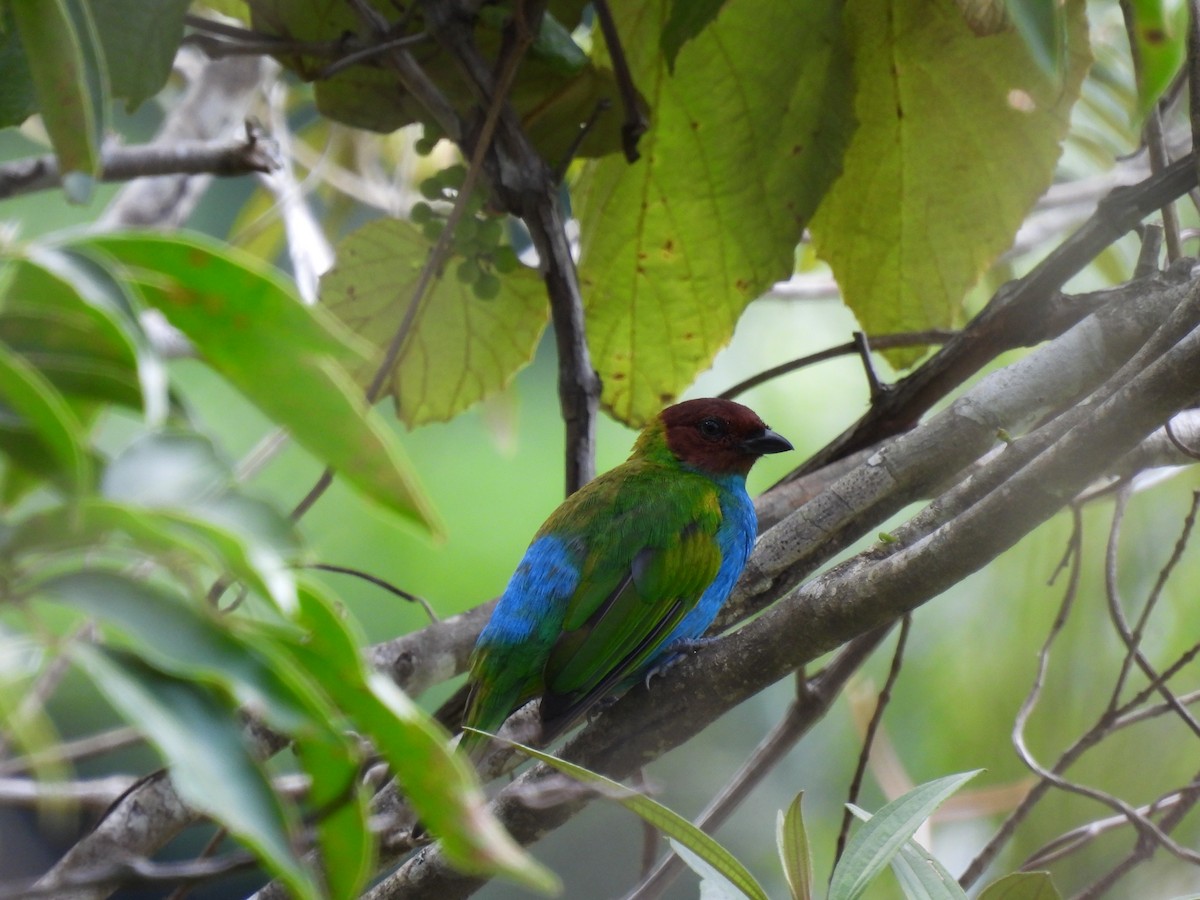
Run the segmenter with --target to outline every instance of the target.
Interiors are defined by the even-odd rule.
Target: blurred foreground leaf
[[[349,335],[324,310],[304,306],[279,272],[244,253],[199,235],[124,234],[91,238],[81,246],[98,249],[119,261],[145,298],[194,343],[205,359],[273,420],[288,429],[298,442],[371,498],[434,533],[441,529],[398,439],[374,410],[369,409],[345,368],[360,363],[363,358]]]
[[[748,870],[733,855],[714,839],[689,821],[662,804],[611,779],[582,767],[520,743],[492,737],[507,744],[584,784],[602,789],[602,795],[615,800],[670,838],[689,849],[752,900],[767,900],[767,895]]]

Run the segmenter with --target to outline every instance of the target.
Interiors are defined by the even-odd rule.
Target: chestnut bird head
[[[668,449],[683,464],[710,475],[747,474],[759,456],[793,450],[793,445],[788,440],[767,427],[755,412],[743,405],[726,399],[702,398],[686,401],[666,408],[659,415]]]

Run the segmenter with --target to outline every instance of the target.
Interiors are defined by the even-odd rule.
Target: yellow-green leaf
[[[590,162],[573,193],[582,233],[581,279],[592,359],[603,381],[602,403],[618,418],[635,425],[644,422],[686,387],[728,341],[745,306],[776,281],[792,274],[795,243],[836,172],[852,127],[852,82],[842,25],[842,3],[831,0],[794,4],[752,0],[727,4],[717,18],[680,48],[671,74],[659,42],[671,5],[667,0],[622,0],[611,5],[635,82],[646,97],[654,120],[640,143],[642,158],[631,167],[622,157]],[[787,52],[780,52],[780,35],[787,35]]]
[[[454,271],[463,258],[455,257],[446,267],[446,274],[426,294],[386,390],[395,399],[398,416],[410,426],[448,419],[505,386],[531,359],[548,318],[544,286],[532,270],[521,268],[500,278],[500,293],[492,299],[481,299],[470,284],[459,281]],[[372,366],[360,366],[356,375],[365,383],[369,380],[405,316],[431,244],[411,223],[378,219],[348,236],[337,248],[337,265],[321,281],[322,300],[345,323],[380,350]]]
[[[1036,64],[1024,39],[1015,30],[981,37],[972,32],[953,0],[852,0],[845,7],[854,50],[859,127],[845,156],[843,174],[824,200],[811,226],[817,252],[831,264],[845,299],[866,332],[879,333],[949,327],[959,321],[964,293],[1009,244],[1027,211],[1051,181],[1070,112],[1089,62],[1083,3],[1068,4],[1068,58],[1061,82]],[[898,364],[909,364],[918,352],[910,350],[888,354]]]

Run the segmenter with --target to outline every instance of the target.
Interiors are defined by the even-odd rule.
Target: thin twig
[[[429,617],[431,622],[439,621],[439,618],[427,600],[401,588],[379,577],[354,568],[322,563],[303,564],[304,568],[316,569],[356,577],[375,585],[407,601],[421,606]]]
[[[877,731],[890,701],[893,689],[902,668],[904,652],[911,627],[911,615],[907,614],[901,618],[901,625],[890,667],[884,684],[878,696],[875,708],[863,738],[858,760],[848,791],[841,824],[837,837],[831,872],[843,855],[854,816],[851,811],[851,806],[857,804]]]
[[[1130,629],[1121,605],[1117,575],[1117,562],[1120,531],[1131,490],[1127,486],[1118,493],[1105,554],[1105,586],[1110,616],[1127,649],[1113,689],[1109,710],[1116,708],[1132,664],[1136,664],[1180,718],[1196,735],[1200,737],[1200,724],[1170,690],[1141,650],[1140,643],[1147,619],[1159,597],[1167,579],[1177,564],[1188,541],[1195,522],[1196,506],[1200,494],[1193,494],[1193,504],[1185,521],[1184,528],[1171,557],[1163,568],[1134,629]]]
[[[607,48],[625,111],[625,120],[622,126],[622,142],[624,155],[629,163],[639,160],[638,141],[648,128],[648,122],[641,108],[639,94],[631,74],[614,20],[606,0],[594,0],[593,5]]]
[[[41,766],[65,762],[76,762],[140,743],[145,739],[138,730],[130,726],[122,726],[91,736],[59,744],[29,755],[0,761],[0,777],[28,772]]]
[[[853,340],[773,367],[740,382],[722,392],[719,396],[726,399],[732,399],[761,384],[778,377],[817,363],[859,352],[858,344]],[[958,335],[957,331],[934,329],[930,330],[870,336],[866,338],[873,350],[881,350],[917,346],[926,346],[944,343]]]
[[[1040,697],[1049,660],[1050,650],[1065,626],[1077,596],[1082,571],[1083,525],[1082,515],[1078,506],[1072,506],[1072,530],[1062,562],[1056,569],[1055,576],[1066,561],[1070,560],[1068,581],[1057,612],[1038,655],[1038,663],[1033,682],[1021,709],[1026,719]],[[969,889],[991,864],[999,853],[1012,837],[1017,827],[1025,818],[1050,787],[1049,780],[1041,779],[1003,821],[995,834],[973,859],[958,880],[964,890]],[[1067,755],[1065,752],[1055,765],[1055,772],[1059,771]],[[1024,728],[1024,718],[1013,729]]]

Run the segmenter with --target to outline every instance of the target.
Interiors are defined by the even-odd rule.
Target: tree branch
[[[801,586],[774,586],[782,600],[734,634],[684,660],[656,681],[653,692],[637,687],[562,748],[562,757],[619,779],[698,733],[710,722],[765,687],[841,643],[912,610],[986,564],[1055,513],[1177,410],[1193,401],[1200,379],[1200,291],[1193,288],[1157,331],[1149,335],[1140,352],[1122,350],[1129,363],[1095,387],[1085,401],[1016,442],[994,459],[982,476],[959,485],[895,532],[897,543],[867,551]],[[554,774],[547,767],[535,766],[502,791],[493,808],[517,839],[528,844],[564,822],[587,802],[578,798],[551,809],[530,810],[521,799]],[[478,880],[453,871],[435,846],[415,857],[372,893],[371,897],[466,897],[479,885]],[[944,427],[938,420],[947,416],[971,419],[988,432],[1023,419],[1027,411],[1008,408],[1006,417],[996,417],[999,382],[1012,389],[1034,376],[1042,387],[1051,387],[1031,368],[1021,370],[1020,363],[978,384],[945,413],[905,437],[925,442]],[[1120,340],[1083,344],[1070,332],[1050,345],[1062,361],[1052,380],[1072,382],[1098,356],[1105,357]],[[778,525],[765,538],[793,529],[803,510]],[[925,444],[932,452],[953,442],[938,441]],[[1118,324],[1109,316],[1109,331]]]
[[[1115,188],[1098,206],[1091,218],[1023,278],[1003,285],[980,314],[920,368],[896,384],[859,421],[794,472],[789,479],[823,467],[826,463],[910,428],[932,406],[1003,351],[1050,339],[1075,323],[1087,311],[1052,303],[1061,287],[1110,244],[1135,227],[1144,218],[1197,186],[1197,157],[1193,153],[1134,186]]]
[[[225,177],[270,172],[280,166],[277,147],[256,128],[247,126],[246,138],[238,141],[207,142],[191,141],[108,148],[102,154],[100,180],[106,182],[120,182],[148,176],[205,174]],[[57,161],[53,154],[0,165],[0,200],[57,187],[62,183]]]

